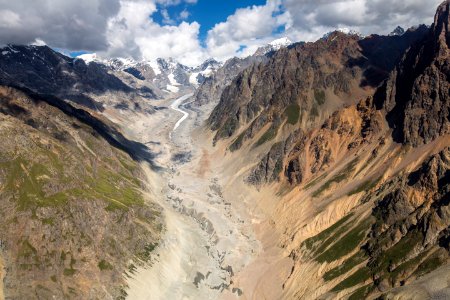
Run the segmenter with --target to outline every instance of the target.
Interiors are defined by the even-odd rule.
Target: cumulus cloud
[[[215,25],[208,33],[207,42],[206,42],[210,55],[220,59],[226,58],[234,55],[238,53],[240,49],[244,46],[247,51],[242,52],[242,54],[246,53],[249,49],[255,49],[268,39],[272,39],[274,31],[285,22],[284,15],[280,13],[281,5],[281,1],[277,0],[268,0],[265,5],[255,6],[239,9],[232,15],[228,17],[226,21]]]
[[[187,22],[189,15],[189,6],[176,16],[169,7],[183,4],[195,5],[196,0],[15,0],[0,0],[0,44],[10,43],[21,44],[47,44],[52,47],[70,50],[86,50],[112,57],[132,57],[138,59],[154,59],[158,57],[173,57],[188,65],[194,65],[211,56],[221,60],[234,56],[245,56],[253,53],[258,47],[284,35],[295,41],[309,41],[318,39],[325,33],[340,27],[346,27],[357,30],[363,34],[378,33],[387,34],[398,25],[405,27],[423,23],[430,24],[437,6],[442,0],[405,0],[401,1],[387,0],[269,0],[263,5],[256,5],[238,9],[223,22],[217,24],[207,32],[206,41],[199,41],[199,33],[201,22]],[[155,22],[152,17],[158,10],[162,17],[162,25]]]
[[[431,24],[434,12],[441,0],[406,0],[402,1],[384,0],[339,0],[335,1],[323,0],[285,0],[283,4],[291,20],[291,25],[287,32],[293,38],[299,40],[313,40],[318,38],[325,32],[341,27],[347,27],[358,31],[365,35],[373,33],[386,34],[393,30],[398,25],[408,28],[414,25],[422,24]]]
[[[109,20],[106,34],[109,45],[108,49],[104,54],[112,57],[116,56],[127,57],[131,56],[137,59],[146,59],[150,60],[160,57],[165,58],[172,57],[176,58],[181,62],[188,65],[195,65],[200,63],[206,58],[204,50],[201,46],[198,38],[200,26],[197,22],[188,23],[183,21],[178,25],[161,25],[153,21],[150,17],[157,9],[156,3],[145,0],[138,1],[122,0],[120,10],[117,15]],[[171,0],[168,4],[176,3]]]
[[[65,1],[42,0],[26,1],[20,1],[0,0],[0,43],[30,44],[39,39],[54,47],[73,49],[84,49],[99,50],[106,49],[107,45],[105,35],[107,23],[109,18],[117,14],[119,10],[119,0],[87,0]]]

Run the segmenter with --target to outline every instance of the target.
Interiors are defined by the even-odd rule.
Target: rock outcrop
[[[385,100],[383,105],[388,112],[387,118],[394,130],[394,139],[399,142],[416,146],[428,143],[438,137],[450,133],[450,86],[449,82],[450,72],[450,52],[449,48],[450,34],[448,30],[449,16],[449,2],[444,2],[438,9],[435,17],[435,21],[429,33],[421,43],[413,45],[391,75],[380,94],[385,93]]]

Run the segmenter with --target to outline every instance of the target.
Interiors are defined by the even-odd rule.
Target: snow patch
[[[278,50],[283,47],[286,47],[292,44],[292,41],[290,40],[286,37],[282,37],[282,38],[277,39],[269,43],[269,45],[273,47],[274,50]]]
[[[179,88],[176,86],[168,84],[166,87],[167,90],[171,92],[176,93],[179,91]]]
[[[83,54],[76,57],[76,58],[81,59],[87,64],[88,64],[94,61],[97,61],[97,54],[95,53],[86,53],[88,54]]]
[[[169,81],[172,86],[178,86],[181,84],[177,82],[173,73],[170,73],[168,76]]]

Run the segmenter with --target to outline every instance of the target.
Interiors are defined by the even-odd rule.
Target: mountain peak
[[[449,14],[450,7],[450,0],[445,0],[438,8],[435,17],[433,26],[433,30],[435,34],[435,37],[442,36],[443,34],[444,38],[449,39],[448,34],[448,27],[450,19],[450,12]]]
[[[258,48],[254,54],[254,56],[260,56],[265,55],[271,52],[279,50],[292,44],[292,40],[291,42],[287,37],[283,37],[278,39],[274,40],[266,45],[259,48]]]
[[[281,37],[283,38],[276,39],[268,44],[274,48],[280,49],[282,47],[286,47],[293,43],[293,42],[286,37]]]
[[[401,26],[397,26],[389,35],[390,36],[400,36],[404,34],[405,32],[405,31]]]

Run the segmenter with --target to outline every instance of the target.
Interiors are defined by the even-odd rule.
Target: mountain
[[[450,190],[449,48],[450,36],[448,30],[450,1],[445,1],[438,9],[432,27],[422,26],[410,29],[401,35],[363,37],[336,31],[314,43],[298,44],[278,51],[264,63],[251,65],[239,73],[224,90],[207,123],[214,137],[212,141],[234,168],[230,173],[241,174],[246,183],[260,190],[261,205],[269,212],[270,225],[280,236],[278,242],[293,266],[283,282],[281,299],[366,299],[405,299],[448,295],[448,285],[445,281],[449,271],[450,212],[449,208]],[[275,270],[283,264],[260,276],[258,282],[264,282],[285,274]]]
[[[409,46],[424,35],[426,28],[422,27],[401,37],[386,37],[374,36],[361,40],[357,35],[349,35],[336,31],[326,39],[322,39],[314,43],[300,44],[280,50],[266,64],[255,64],[241,72],[224,91],[219,104],[212,113],[208,121],[212,129],[216,130],[215,141],[233,136],[240,128],[244,130],[232,148],[239,148],[241,143],[252,137],[267,124],[272,123],[267,135],[272,138],[288,113],[284,111],[287,107],[291,107],[295,115],[300,115],[300,123],[306,128],[316,125],[340,106],[355,103],[359,98],[372,94],[375,87],[386,78]]]
[[[294,44],[287,37],[283,37],[275,40],[264,46],[257,49],[257,50],[254,54],[254,56],[259,56],[266,55],[266,54],[280,50],[282,48],[288,47],[289,45]]]
[[[405,30],[400,26],[398,26],[388,35],[393,36],[400,36],[404,34],[405,32]]]
[[[104,106],[93,99],[93,96],[108,92],[126,94],[132,94],[134,90],[117,77],[108,73],[106,69],[101,65],[95,63],[85,64],[84,61],[67,57],[57,52],[46,46],[15,46],[11,45],[4,48],[0,49],[1,56],[0,63],[0,84],[5,85],[16,85],[28,88],[36,92],[43,94],[51,94],[85,106],[91,109],[102,110]]]
[[[194,68],[186,66],[177,62],[173,59],[164,59],[160,58],[153,61],[136,61],[130,58],[114,58],[105,60],[100,58],[95,54],[84,54],[77,57],[88,64],[95,62],[104,65],[108,69],[114,72],[115,76],[122,77],[123,73],[127,73],[140,83],[155,91],[159,97],[164,97],[164,93],[174,93],[183,92],[183,90],[191,90],[199,85],[214,73],[222,64],[213,59],[208,59],[200,65]],[[135,85],[135,83],[130,83],[130,85]]]
[[[143,175],[137,161],[149,159],[152,155],[143,153],[147,147],[128,140],[108,121],[53,96],[41,96],[29,90],[0,86],[0,134],[2,141],[0,148],[0,208],[4,214],[0,221],[1,256],[0,260],[1,294],[7,299],[25,299],[110,298],[119,299],[125,297],[126,281],[123,271],[133,272],[134,268],[149,258],[149,254],[159,240],[162,226],[161,207],[145,199],[142,181]]]
[[[196,89],[194,104],[200,106],[211,103],[217,103],[225,87],[229,85],[236,76],[242,71],[254,64],[263,63],[267,61],[269,57],[277,51],[293,44],[288,38],[281,38],[276,40],[275,40],[265,46],[258,48],[256,52],[252,55],[247,57],[241,58],[234,57],[228,60],[222,65],[215,68],[211,75],[207,78],[205,78],[197,90]]]

